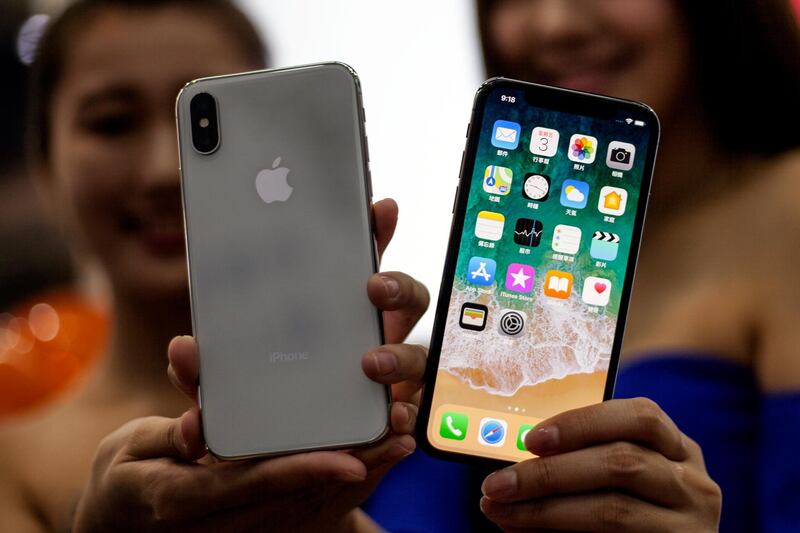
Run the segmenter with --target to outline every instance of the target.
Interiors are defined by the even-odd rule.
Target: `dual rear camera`
[[[190,103],[190,115],[193,147],[198,152],[205,155],[211,154],[218,148],[220,141],[217,104],[213,96],[207,93],[199,93],[193,97]]]

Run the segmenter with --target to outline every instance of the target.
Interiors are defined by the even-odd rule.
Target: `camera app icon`
[[[613,141],[609,144],[606,161],[608,167],[619,170],[630,170],[633,166],[636,148],[633,144],[617,141]]]

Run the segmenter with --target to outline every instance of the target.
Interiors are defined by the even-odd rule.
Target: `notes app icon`
[[[505,218],[502,214],[488,211],[480,211],[477,217],[475,229],[475,234],[477,238],[495,241],[500,240],[503,233]]]
[[[547,272],[544,284],[544,294],[549,297],[560,299],[568,299],[572,291],[573,277],[570,273],[552,270]]]

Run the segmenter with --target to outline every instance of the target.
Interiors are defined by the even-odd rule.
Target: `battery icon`
[[[641,127],[645,126],[645,122],[641,120],[635,120],[634,125],[637,126]]]

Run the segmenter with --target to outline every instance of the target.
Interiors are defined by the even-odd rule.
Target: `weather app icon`
[[[560,200],[561,205],[571,208],[580,209],[584,208],[587,205],[589,192],[589,185],[588,183],[576,180],[567,179],[563,183]]]

